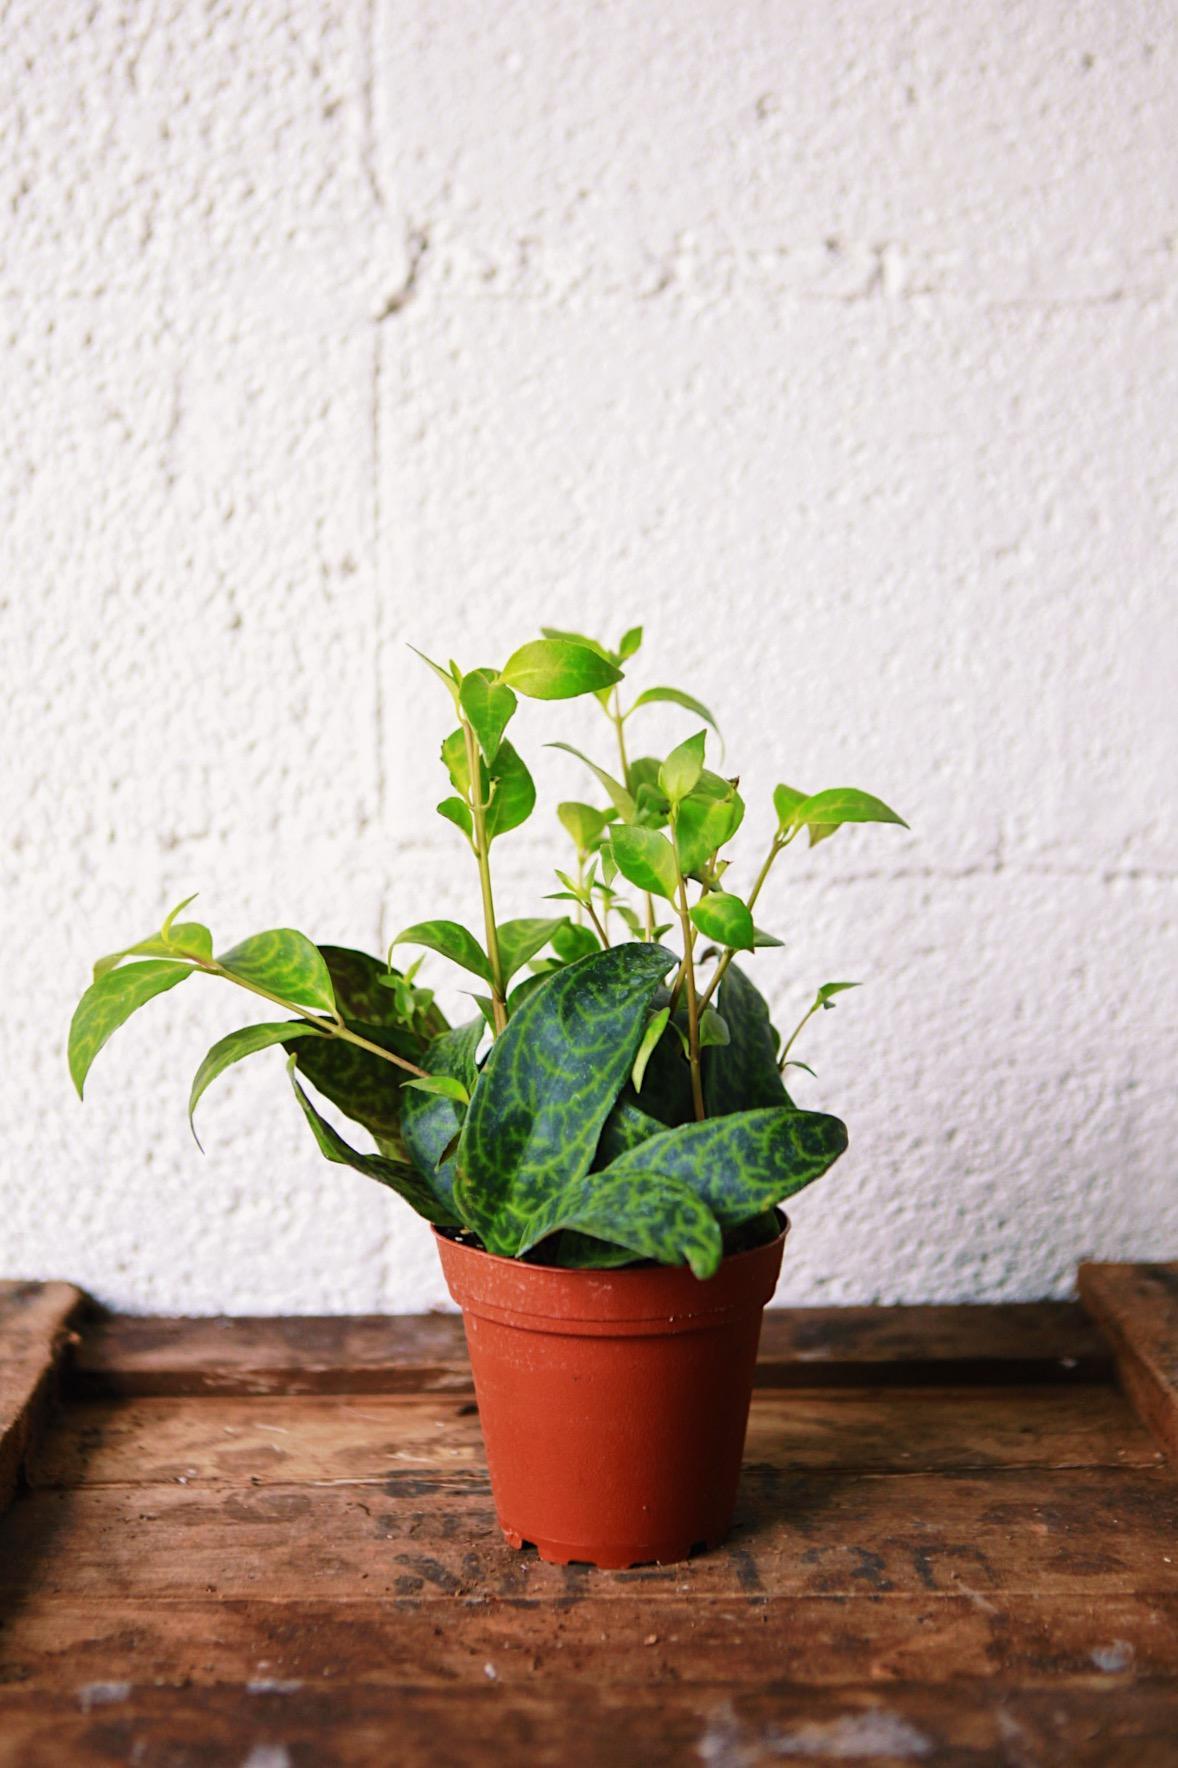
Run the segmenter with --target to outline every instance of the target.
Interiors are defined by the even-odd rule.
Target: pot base
[[[670,1564],[686,1560],[698,1551],[709,1551],[721,1545],[724,1538],[723,1533],[713,1539],[690,1542],[623,1544],[612,1544],[590,1547],[559,1542],[538,1540],[501,1525],[503,1535],[510,1546],[517,1550],[534,1547],[542,1561],[562,1565],[581,1563],[605,1570],[622,1570],[645,1564]]]

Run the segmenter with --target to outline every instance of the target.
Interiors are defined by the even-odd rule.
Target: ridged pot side
[[[516,1548],[531,1542],[549,1562],[581,1561],[612,1568],[685,1559],[696,1546],[716,1546],[726,1536],[734,1510],[763,1310],[777,1283],[788,1222],[773,1243],[726,1258],[714,1278],[700,1283],[686,1268],[640,1267],[615,1271],[570,1271],[495,1257],[438,1232],[436,1237],[448,1287],[463,1314],[496,1508],[505,1536]]]

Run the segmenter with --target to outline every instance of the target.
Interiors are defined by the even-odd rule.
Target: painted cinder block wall
[[[376,1186],[320,1161],[290,1100],[278,1055],[243,1066],[205,1102],[203,1159],[185,1128],[186,1084],[207,1043],[249,1015],[230,991],[197,984],[154,1004],[104,1052],[80,1108],[65,1076],[63,1031],[92,957],[148,930],[190,890],[224,942],[276,922],[375,950],[413,918],[478,912],[470,860],[434,814],[447,707],[405,643],[482,664],[549,621],[611,633],[644,619],[651,673],[715,703],[750,802],[748,864],[774,781],[874,788],[909,815],[914,832],[855,830],[779,866],[762,917],[789,942],[757,969],[784,1018],[832,976],[868,984],[815,1025],[797,1095],[848,1118],[853,1147],[834,1175],[797,1203],[781,1301],[1029,1297],[1067,1292],[1078,1258],[1172,1256],[1178,1247],[1174,770],[1178,17],[1174,4],[694,0],[665,6],[296,0],[157,7],[14,0],[3,29],[3,572],[5,969],[0,1270],[75,1279],[111,1304],[178,1311],[420,1309],[444,1301],[427,1230]],[[522,737],[549,807],[585,783],[542,739],[599,740],[589,708],[526,708]],[[556,831],[551,811],[498,848],[502,914],[535,913]],[[688,734],[683,720],[651,717],[651,744]]]

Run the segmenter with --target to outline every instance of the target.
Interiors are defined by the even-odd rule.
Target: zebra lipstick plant
[[[613,649],[580,634],[545,629],[496,668],[425,662],[442,685],[455,722],[440,751],[450,790],[437,807],[475,863],[482,911],[478,932],[446,918],[406,926],[384,959],[279,927],[217,952],[209,929],[177,907],[153,935],[98,961],[69,1029],[69,1067],[79,1094],[102,1045],[142,1005],[193,976],[215,976],[283,1013],[229,1032],[208,1051],[192,1081],[188,1113],[229,1066],[269,1046],[284,1049],[297,1102],[323,1155],[388,1186],[434,1227],[449,1288],[464,1310],[500,1522],[512,1542],[532,1541],[546,1558],[613,1564],[682,1557],[696,1542],[722,1539],[734,1500],[761,1310],[776,1281],[785,1229],[779,1206],[830,1169],[848,1141],[838,1117],[795,1107],[785,1084],[803,1026],[853,983],[824,982],[785,1039],[748,972],[755,954],[783,943],[755,920],[760,892],[781,854],[805,837],[811,848],[858,822],[905,824],[883,801],[861,790],[775,788],[766,849],[749,885],[734,888],[732,846],[746,815],[737,780],[707,766],[716,721],[703,703],[680,689],[655,685],[630,696],[625,674],[642,647],[642,629],[632,627]],[[498,920],[492,864],[495,844],[528,821],[537,800],[531,772],[507,735],[520,699],[595,701],[610,743],[604,763],[557,740],[586,767],[596,799],[556,807],[572,853],[545,894],[549,913]],[[440,954],[475,980],[474,1013],[451,1026],[420,975],[425,953]],[[699,726],[663,758],[634,753],[645,707],[672,705]],[[368,1135],[372,1149],[358,1149],[322,1112],[307,1087]],[[635,1382],[639,1343],[666,1368],[652,1386],[648,1367]],[[402,947],[420,953],[406,969],[392,962]],[[528,1374],[520,1375],[519,1346],[528,1343]]]

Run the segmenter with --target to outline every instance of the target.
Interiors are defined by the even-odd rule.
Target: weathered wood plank
[[[0,1281],[0,1512],[8,1505],[27,1456],[39,1437],[54,1391],[56,1367],[69,1333],[69,1323],[82,1301],[81,1293],[70,1284],[55,1282],[40,1283]]]
[[[468,1391],[470,1375],[460,1320],[454,1315],[177,1319],[100,1316],[87,1323],[73,1377],[79,1391],[102,1395],[269,1394]],[[832,1308],[775,1309],[766,1313],[758,1375],[762,1386],[851,1385],[1106,1379],[1112,1370],[1110,1351],[1081,1308],[1067,1302],[976,1307]]]
[[[1113,1345],[1120,1381],[1138,1411],[1172,1461],[1178,1466],[1178,1262],[1162,1264],[1084,1264],[1079,1268],[1078,1281],[1082,1299]]]
[[[39,1487],[132,1483],[379,1483],[413,1468],[481,1473],[484,1457],[477,1413],[469,1400],[443,1395],[330,1395],[287,1398],[157,1398],[75,1403],[30,1463],[29,1482]],[[749,1463],[780,1468],[939,1470],[998,1467],[1152,1466],[1162,1455],[1121,1394],[1113,1387],[1061,1385],[990,1389],[760,1390],[753,1399],[745,1457]]]
[[[994,1763],[1082,1768],[1173,1768],[1178,1692],[1169,1684],[1075,1690],[1064,1699],[1055,1691],[999,1690],[991,1683],[960,1682],[950,1690],[899,1684],[886,1687],[730,1689],[719,1683],[637,1690],[552,1682],[527,1690],[506,1690],[487,1680],[482,1688],[426,1689],[242,1685],[176,1690],[114,1684],[79,1689],[73,1703],[49,1702],[29,1692],[5,1696],[0,1711],[0,1762],[26,1768],[59,1768],[72,1763],[131,1762],[146,1768],[241,1768],[241,1764],[359,1768],[395,1761],[399,1768],[463,1768],[515,1760],[536,1768],[617,1768],[617,1764],[721,1764],[725,1768],[760,1768],[786,1759],[814,1763],[833,1760],[955,1768],[993,1768]]]
[[[1017,1593],[1085,1597],[1178,1592],[1178,1483],[1163,1470],[993,1471],[983,1474],[888,1474],[792,1472],[759,1465],[745,1471],[736,1526],[727,1547],[679,1565],[594,1575],[594,1594],[604,1608],[614,1594],[813,1595]],[[10,1590],[104,1601],[120,1596],[302,1599],[397,1598],[431,1588],[458,1596],[492,1595],[554,1601],[568,1594],[565,1573],[503,1543],[482,1474],[411,1469],[377,1486],[95,1487],[27,1494],[0,1524],[0,1558]]]
[[[29,1595],[0,1628],[0,1688],[31,1684],[72,1694],[82,1685],[109,1682],[209,1683],[254,1680],[425,1685],[479,1684],[490,1675],[502,1687],[528,1686],[538,1678],[575,1677],[617,1687],[709,1679],[741,1686],[907,1681],[936,1685],[967,1676],[1029,1686],[1103,1685],[1111,1680],[1178,1674],[1178,1595],[1085,1598],[999,1593],[831,1596],[663,1595],[653,1604],[644,1593],[614,1592],[605,1610],[594,1594],[595,1576],[577,1567],[562,1575],[559,1599],[456,1597],[429,1585],[389,1601],[170,1600],[107,1596],[101,1603]]]

